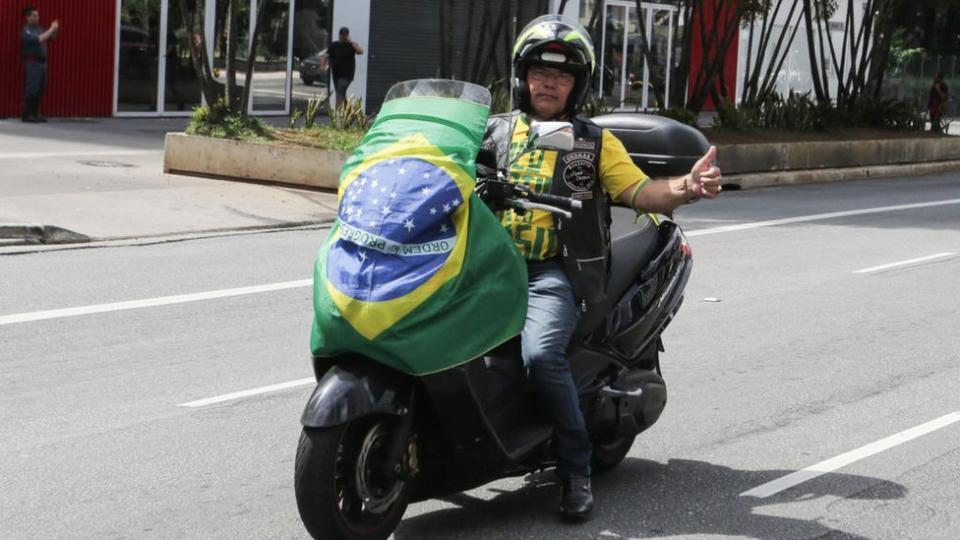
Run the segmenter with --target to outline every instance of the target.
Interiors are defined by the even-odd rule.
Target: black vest
[[[603,129],[586,119],[577,118],[573,120],[575,143],[573,150],[558,152],[550,194],[573,198],[582,201],[582,208],[574,211],[571,220],[554,214],[554,221],[558,236],[560,252],[564,266],[582,310],[586,311],[589,304],[603,300],[609,272],[610,252],[610,201],[600,182],[599,171]],[[482,147],[496,152],[498,169],[508,168],[510,145],[520,112],[508,113],[489,117]]]

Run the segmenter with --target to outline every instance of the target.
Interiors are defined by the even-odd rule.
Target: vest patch
[[[594,163],[595,152],[572,152],[562,156],[562,167],[563,165],[562,177],[565,184],[572,190],[576,192],[590,191],[597,177],[597,172]]]
[[[596,151],[596,142],[586,139],[577,139],[574,143],[574,149]]]

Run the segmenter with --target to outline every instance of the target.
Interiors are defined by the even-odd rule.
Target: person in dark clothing
[[[364,50],[356,43],[351,40],[347,26],[339,29],[339,40],[331,43],[327,52],[329,59],[331,76],[336,94],[336,105],[338,109],[345,103],[347,88],[354,79],[355,69],[355,56],[363,54]]]
[[[931,131],[937,133],[941,133],[943,128],[942,124],[943,110],[943,106],[948,98],[948,89],[943,80],[943,74],[938,73],[930,90],[928,100],[928,107],[931,124]]]
[[[25,25],[21,34],[22,55],[25,74],[24,107],[21,121],[28,122],[42,122],[46,121],[39,113],[41,99],[46,89],[47,79],[47,42],[55,38],[59,30],[59,21],[54,21],[49,29],[44,31],[40,24],[39,11],[34,7],[26,7],[23,12],[25,19]]]
[[[721,170],[715,165],[716,147],[711,147],[684,176],[654,182],[638,168],[617,136],[578,115],[590,93],[590,81],[596,68],[596,53],[588,33],[578,22],[555,15],[545,15],[533,20],[520,32],[513,49],[515,111],[490,117],[482,146],[497,155],[498,166],[507,168],[509,181],[525,186],[533,192],[573,197],[581,201],[583,208],[563,223],[548,212],[535,209],[520,213],[512,208],[498,212],[499,220],[527,261],[529,298],[526,322],[521,334],[521,352],[542,408],[553,424],[561,489],[560,511],[567,518],[584,519],[594,506],[591,485],[592,444],[565,351],[581,314],[604,295],[609,247],[609,225],[603,217],[608,198],[643,212],[670,213],[682,204],[716,198],[722,190]],[[562,154],[555,150],[526,149],[531,124],[542,121],[571,121],[576,139],[576,151]]]

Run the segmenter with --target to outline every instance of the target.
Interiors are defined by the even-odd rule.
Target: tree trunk
[[[445,79],[450,78],[451,74],[452,59],[451,30],[452,25],[449,0],[439,0],[440,42],[440,56],[439,77]]]
[[[803,13],[810,69],[814,91],[817,101],[822,103],[827,100],[820,77],[820,73],[819,64],[816,53],[816,42],[814,38],[813,28],[814,14],[812,13],[813,9],[811,5],[814,0],[803,0]]]
[[[202,16],[204,3],[197,1],[196,12],[192,13],[186,0],[179,0],[183,23],[188,32],[189,48],[192,65],[201,87],[201,91],[206,102],[211,106],[216,103],[220,96],[211,70],[208,56]]]
[[[482,69],[483,65],[486,61],[486,56],[483,54],[486,50],[486,41],[491,28],[491,17],[490,0],[483,0],[483,11],[479,27],[479,37],[477,45],[474,49],[473,62],[470,79],[473,83],[484,84],[485,82],[482,78]]]
[[[665,77],[659,76],[663,72],[663,68],[656,59],[652,58],[650,47],[649,38],[646,29],[646,25],[645,10],[643,9],[641,0],[635,0],[640,38],[641,55],[644,60],[653,88],[655,100],[663,108],[665,85]],[[645,102],[642,107],[645,109],[647,104]]]
[[[468,0],[467,9],[467,26],[463,43],[463,52],[461,58],[459,77],[465,80],[471,80],[468,75],[468,67],[469,51],[474,50],[472,46],[475,22],[475,16],[476,0]]]
[[[229,0],[228,9],[226,33],[227,38],[226,49],[226,61],[225,65],[226,77],[225,100],[230,111],[238,112],[238,100],[236,94],[236,53],[238,38],[237,33],[239,0]]]
[[[781,28],[781,32],[776,45],[770,62],[767,66],[757,97],[758,101],[764,101],[775,89],[777,76],[782,68],[799,28],[802,17],[802,12],[792,26],[793,29],[784,47],[784,41],[797,5],[795,2],[787,16],[787,25]]]
[[[675,106],[682,107],[686,107],[688,102],[689,92],[690,56],[692,37],[693,8],[689,5],[683,7],[684,31],[682,38],[681,57],[674,71],[674,77],[671,79],[676,82],[673,87],[673,95],[671,101]],[[678,35],[679,31],[679,16],[678,14],[674,36]]]
[[[714,0],[714,8],[715,14],[709,35],[706,30],[702,5],[699,17],[700,21],[701,41],[704,45],[703,51],[716,51],[715,55],[711,60],[705,53],[704,60],[694,86],[694,96],[690,99],[687,109],[699,113],[709,95],[718,75],[722,77],[727,54],[739,27],[740,20],[739,13],[735,8],[724,9],[724,2],[720,0]],[[721,35],[719,25],[724,22],[722,34]],[[735,9],[732,13],[728,9]]]
[[[241,101],[241,107],[242,115],[246,116],[252,87],[252,80],[255,69],[256,51],[258,44],[261,26],[263,19],[267,0],[258,0],[256,16],[253,34],[250,37],[250,51],[248,55]]]

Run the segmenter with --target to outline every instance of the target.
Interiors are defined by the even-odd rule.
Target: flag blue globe
[[[432,277],[446,262],[455,244],[455,231],[451,216],[463,202],[457,184],[447,172],[426,160],[415,158],[398,158],[378,162],[369,167],[351,182],[343,194],[339,215],[341,237],[328,251],[327,277],[334,287],[353,298],[364,301],[387,301],[407,295]]]

